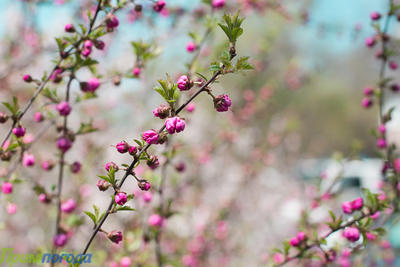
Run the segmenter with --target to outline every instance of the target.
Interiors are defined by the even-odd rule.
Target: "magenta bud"
[[[117,244],[123,240],[123,237],[121,231],[114,230],[110,232],[107,236],[111,241]]]

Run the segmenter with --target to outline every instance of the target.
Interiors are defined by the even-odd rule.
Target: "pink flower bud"
[[[124,153],[128,152],[129,148],[129,145],[124,141],[120,141],[122,142],[117,143],[116,148],[119,153]]]
[[[280,253],[276,253],[273,255],[273,259],[276,264],[280,264],[284,262],[284,255]]]
[[[225,0],[213,0],[212,2],[212,6],[215,8],[220,8],[224,7],[225,3]]]
[[[342,205],[342,209],[345,214],[351,214],[353,212],[352,207],[352,203],[350,202],[343,202]]]
[[[32,82],[33,81],[32,77],[28,74],[26,74],[23,76],[23,80],[28,83]]]
[[[54,236],[53,240],[53,244],[57,247],[61,247],[65,246],[65,245],[67,242],[68,238],[66,234],[56,234],[58,235]]]
[[[35,162],[35,158],[33,154],[25,153],[24,153],[22,161],[23,165],[23,166],[28,167],[34,166]]]
[[[375,20],[375,21],[380,19],[381,18],[381,14],[377,12],[373,11],[375,12],[371,12],[370,16],[371,20]]]
[[[297,237],[300,242],[304,241],[306,238],[306,236],[304,232],[298,232]]]
[[[102,50],[105,48],[105,43],[101,40],[95,40],[94,45],[97,49]]]
[[[187,111],[191,113],[192,112],[193,112],[195,108],[195,104],[191,103],[189,103],[186,108]]]
[[[118,19],[114,14],[110,13],[108,15],[107,13],[106,20],[106,25],[108,29],[108,30],[112,30],[117,27],[118,27],[119,23],[119,20]]]
[[[110,167],[111,167],[116,171],[120,170],[119,169],[117,165],[113,162],[108,162],[107,164],[106,162],[105,168],[108,173],[110,171]]]
[[[65,153],[67,151],[71,148],[72,144],[71,140],[68,140],[70,139],[64,137],[60,137],[57,141],[57,146],[59,149]]]
[[[153,110],[153,112],[154,116],[160,118],[160,119],[164,119],[168,117],[170,113],[170,106],[164,105],[163,104]]]
[[[14,128],[13,129],[12,131],[13,133],[17,138],[22,137],[24,136],[26,132],[25,128],[21,126],[18,126]]]
[[[82,51],[82,56],[87,57],[91,54],[92,51],[89,49],[84,48]]]
[[[13,184],[9,182],[4,182],[2,186],[2,192],[5,194],[11,194],[13,190]]]
[[[365,45],[368,47],[372,47],[374,46],[376,42],[374,37],[367,37],[365,40]]]
[[[96,185],[100,191],[106,191],[111,185],[111,184],[104,180],[100,179],[99,181],[98,179],[97,185]]]
[[[76,161],[74,162],[70,165],[70,168],[71,172],[75,174],[79,172],[80,171],[82,166],[80,162]]]
[[[16,204],[12,203],[8,203],[6,207],[7,213],[11,215],[16,213],[18,208],[18,206]]]
[[[86,40],[83,45],[84,48],[90,50],[93,48],[93,42],[90,40]]]
[[[120,261],[120,266],[123,267],[127,267],[131,266],[131,259],[128,257],[122,257]]]
[[[74,28],[73,24],[68,23],[70,24],[66,24],[64,29],[66,30],[64,31],[71,33],[75,32],[75,28]]]
[[[149,131],[145,131],[142,135],[143,140],[147,143],[150,144],[157,144],[159,139],[159,136],[157,132],[153,130],[147,130]]]
[[[60,112],[58,113],[62,116],[68,116],[70,114],[71,110],[71,108],[68,102],[64,101],[60,102],[56,107],[56,109]]]
[[[47,171],[51,170],[54,166],[54,162],[53,164],[51,161],[43,161],[41,165],[42,169],[46,171]]]
[[[150,216],[148,220],[148,224],[151,226],[156,227],[162,227],[164,219],[158,214],[154,214]]]
[[[44,117],[42,113],[41,112],[37,112],[34,114],[34,118],[35,122],[42,122],[44,119]]]
[[[386,126],[383,124],[382,124],[378,127],[378,131],[382,134],[384,134],[386,131]]]
[[[373,95],[374,91],[374,89],[370,87],[365,87],[364,90],[364,94],[365,96],[369,96]]]
[[[372,233],[368,232],[367,231],[366,236],[369,241],[372,241],[376,239],[376,236]]]
[[[152,169],[156,169],[159,165],[159,161],[157,156],[153,155],[147,160],[147,165]]]
[[[360,196],[360,198],[358,198],[354,200],[351,202],[351,206],[352,210],[361,210],[363,206],[363,200]]]
[[[122,241],[123,237],[121,231],[114,230],[110,232],[107,236],[111,241],[117,244],[121,241]]]
[[[138,186],[141,190],[146,191],[148,191],[151,187],[150,183],[149,182],[145,180],[142,180],[138,182]]]
[[[189,41],[186,47],[186,50],[190,53],[194,52],[196,49],[196,44],[194,42],[190,41],[190,43]]]
[[[100,82],[98,78],[91,78],[87,83],[87,90],[90,92],[94,92],[99,88],[100,84]]]
[[[231,100],[227,94],[217,96],[214,100],[214,106],[218,112],[224,112],[228,111],[229,108],[232,104]]]
[[[186,168],[186,166],[184,162],[180,162],[175,165],[175,169],[179,172],[184,172]]]
[[[154,4],[153,9],[157,12],[161,12],[164,8],[166,4],[167,3],[163,0],[159,0]]]
[[[127,201],[127,195],[125,193],[121,192],[119,194],[118,192],[115,196],[115,202],[120,205],[124,205]]]
[[[346,227],[348,228],[344,229],[343,234],[344,237],[351,242],[356,242],[360,237],[360,233],[358,229],[359,228],[353,227]]]
[[[39,201],[45,204],[47,204],[51,202],[51,199],[45,194],[43,193],[39,195]]]
[[[144,201],[144,202],[148,203],[151,202],[153,196],[151,192],[149,191],[145,192],[144,192],[142,196]]]
[[[290,245],[294,247],[295,247],[299,246],[300,242],[298,238],[296,237],[292,237],[294,238],[290,239]]]
[[[374,219],[372,220],[376,220],[380,217],[380,213],[378,210],[377,212],[371,215],[370,214],[370,218]]]
[[[132,73],[135,77],[139,77],[141,73],[141,69],[137,67],[135,67],[134,69],[133,67]]]
[[[74,210],[76,206],[76,202],[72,199],[68,199],[68,200],[61,204],[61,211],[65,212],[66,213],[70,213]]]
[[[395,70],[399,67],[398,66],[397,62],[391,61],[390,60],[389,65],[390,69]]]
[[[376,144],[378,148],[382,149],[387,147],[387,143],[385,139],[383,138],[378,138]]]
[[[372,100],[370,98],[366,97],[362,99],[362,105],[364,108],[368,108],[372,106]]]
[[[394,162],[394,168],[396,172],[396,173],[400,173],[400,158],[397,158]]]
[[[177,81],[177,87],[182,91],[189,90],[191,86],[190,86],[191,84],[189,79],[186,75],[182,75],[182,77],[181,75]]]

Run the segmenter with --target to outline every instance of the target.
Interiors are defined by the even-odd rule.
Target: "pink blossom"
[[[273,259],[276,264],[280,264],[284,262],[284,255],[280,253],[276,253],[273,255]]]
[[[187,111],[189,112],[193,112],[195,108],[195,104],[191,103],[189,103],[186,108]]]
[[[167,130],[169,134],[174,134],[175,132],[178,133],[184,130],[185,128],[185,121],[178,117],[174,117],[166,119],[165,124]]]
[[[343,232],[343,236],[351,242],[356,242],[360,237],[360,233],[358,229],[359,228],[353,227],[347,227]]]
[[[213,0],[212,2],[212,6],[215,8],[220,8],[224,7],[225,3],[225,0]]]
[[[354,200],[351,202],[351,206],[352,210],[360,210],[363,206],[363,200],[360,196],[360,198],[358,198]]]
[[[119,205],[124,205],[127,201],[127,195],[125,193],[121,192],[119,194],[118,192],[115,196],[115,202]]]
[[[149,191],[147,191],[143,193],[142,197],[144,201],[144,202],[148,203],[152,201],[152,197],[153,197],[152,193]]]
[[[60,112],[58,113],[62,116],[68,116],[70,114],[71,110],[71,108],[68,102],[64,101],[60,102],[56,107],[56,109]]]
[[[117,143],[116,148],[119,153],[124,153],[128,152],[129,148],[129,145],[124,141],[120,141],[122,142]]]
[[[131,266],[131,259],[128,257],[122,257],[120,261],[120,266],[123,267],[127,267]]]
[[[107,236],[111,241],[117,244],[123,240],[123,237],[121,231],[114,230],[110,232]]]
[[[67,242],[68,238],[66,234],[56,234],[58,235],[54,236],[53,240],[53,244],[58,247],[63,247]]]
[[[68,151],[71,148],[72,144],[72,143],[68,138],[62,137],[57,140],[57,146],[60,150],[64,152]]]
[[[365,44],[367,47],[371,47],[375,45],[375,41],[376,42],[374,37],[367,37],[365,40]]]
[[[371,20],[379,20],[381,18],[381,14],[375,11],[373,12],[371,12],[370,16]]]
[[[137,67],[135,67],[134,69],[133,67],[132,73],[135,77],[139,77],[141,73],[141,69]]]
[[[18,126],[14,128],[13,127],[12,131],[15,136],[19,138],[19,137],[23,137],[24,136],[26,132],[25,128],[21,126]]]
[[[147,130],[149,131],[145,131],[142,136],[144,141],[149,144],[157,144],[159,139],[159,136],[157,132],[153,130]]]
[[[177,81],[177,85],[180,90],[183,91],[190,89],[190,82],[189,78],[185,75],[183,75],[179,77]]]
[[[42,113],[41,112],[37,112],[34,114],[34,118],[35,122],[42,122],[44,119],[44,117]]]
[[[5,194],[11,194],[13,190],[13,184],[9,182],[4,182],[2,186],[2,192]]]
[[[196,49],[196,44],[194,42],[190,41],[190,43],[189,41],[186,47],[186,50],[190,53],[194,52]]]
[[[385,148],[387,147],[387,143],[385,139],[383,138],[378,138],[376,142],[377,147],[381,149]]]
[[[148,219],[148,223],[150,226],[157,227],[161,227],[163,225],[164,219],[158,214],[152,214]]]
[[[214,100],[214,105],[217,111],[220,112],[224,112],[228,111],[229,108],[232,104],[231,100],[227,94],[217,96]]]
[[[362,105],[364,108],[368,108],[372,106],[372,100],[370,98],[366,97],[362,99]]]
[[[33,154],[25,153],[24,153],[22,161],[24,166],[27,167],[29,167],[34,166],[35,162],[35,158]]]
[[[7,209],[7,213],[10,214],[15,214],[17,212],[18,206],[16,204],[12,203],[8,203],[6,209]]]
[[[61,211],[65,212],[66,213],[70,213],[74,210],[76,206],[76,202],[72,199],[68,199],[68,200],[61,204]]]
[[[380,217],[380,213],[378,210],[377,212],[369,216],[374,220],[376,220]]]

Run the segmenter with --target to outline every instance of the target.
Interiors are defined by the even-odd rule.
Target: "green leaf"
[[[95,215],[92,213],[88,211],[84,211],[85,214],[92,220],[95,225],[97,224],[97,220]]]
[[[136,210],[128,206],[123,206],[122,207],[118,207],[117,206],[116,211],[134,211]]]

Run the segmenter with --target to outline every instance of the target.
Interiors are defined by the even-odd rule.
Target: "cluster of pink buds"
[[[174,117],[166,119],[165,124],[167,130],[169,134],[174,134],[175,132],[178,133],[184,130],[186,125],[185,121],[182,119],[176,116],[177,117]]]
[[[360,196],[360,198],[356,198],[356,199],[350,202],[343,202],[342,205],[342,209],[345,214],[350,214],[354,212],[354,211],[361,210],[363,206],[363,200]]]
[[[214,100],[214,105],[215,109],[219,112],[224,112],[228,111],[229,107],[231,107],[232,103],[231,100],[227,94],[217,96]]]
[[[351,242],[355,242],[359,240],[360,236],[360,232],[359,232],[358,228],[354,227],[348,227],[342,231],[344,237]]]
[[[106,20],[106,25],[108,30],[111,31],[115,29],[119,25],[119,21],[117,17],[114,14],[110,13],[108,15],[107,13]]]
[[[301,244],[306,240],[306,236],[304,232],[300,232],[296,235],[298,236],[293,237],[290,241],[290,245],[294,247],[298,247]]]
[[[91,54],[93,46],[93,42],[90,40],[86,40],[83,45],[82,55],[85,57],[87,57]]]

